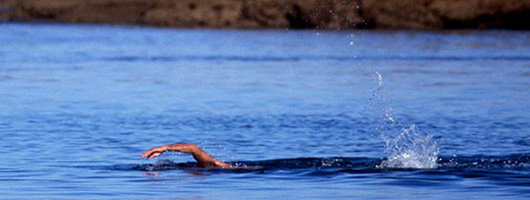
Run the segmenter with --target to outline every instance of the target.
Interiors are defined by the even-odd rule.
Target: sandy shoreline
[[[187,28],[252,29],[270,28],[281,29],[435,29],[530,29],[530,1],[507,0],[503,1],[495,0],[467,0],[463,1],[453,0],[360,0],[343,1],[339,0],[182,0],[50,0],[46,1],[38,0],[0,0],[0,17],[1,21],[24,22],[42,21],[47,22],[80,23],[131,24],[164,27]]]

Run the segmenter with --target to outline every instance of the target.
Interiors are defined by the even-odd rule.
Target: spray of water
[[[437,163],[439,150],[437,144],[432,138],[432,134],[424,135],[420,133],[418,128],[415,124],[408,126],[404,126],[398,121],[393,113],[390,105],[388,104],[384,94],[383,81],[382,75],[378,72],[375,72],[378,80],[378,88],[374,91],[372,100],[376,101],[376,103],[378,112],[383,114],[383,122],[378,129],[378,132],[385,142],[385,151],[387,158],[377,167],[384,168],[409,168],[428,169],[437,167]]]

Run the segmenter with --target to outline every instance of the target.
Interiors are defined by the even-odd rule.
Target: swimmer
[[[167,151],[174,151],[184,153],[188,153],[192,154],[193,158],[198,162],[199,166],[206,168],[218,168],[227,169],[246,168],[250,167],[244,167],[234,166],[218,160],[214,158],[207,153],[195,144],[189,143],[176,143],[174,144],[165,145],[158,147],[152,148],[144,152],[141,156],[143,158],[151,159],[161,155],[162,154]]]

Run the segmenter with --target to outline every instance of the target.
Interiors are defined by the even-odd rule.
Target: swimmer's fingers
[[[154,147],[156,148],[152,148],[144,152],[141,156],[142,158],[146,158],[147,156],[147,159],[150,159],[158,156],[162,154],[166,149],[167,148],[159,147]]]
[[[152,154],[147,158],[148,160],[153,158],[156,157],[160,156],[162,153],[157,152]]]
[[[144,158],[153,153],[158,148],[152,148],[148,150],[141,154],[141,157]]]

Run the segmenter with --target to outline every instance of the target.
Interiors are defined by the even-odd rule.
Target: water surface
[[[262,30],[258,31],[157,29],[122,26],[42,24],[16,24],[0,23],[0,136],[0,195],[6,199],[88,199],[125,198],[270,199],[274,198],[367,199],[526,199],[530,198],[530,57],[530,32],[483,31],[440,32],[306,31]],[[381,108],[392,108],[393,116],[405,127],[416,124],[420,135],[431,134],[439,149],[438,167],[431,169],[400,169],[378,168],[388,155],[379,129],[385,121]],[[141,160],[139,156],[147,148],[175,142],[194,142],[219,159],[235,164],[261,166],[261,170],[210,170],[197,168],[190,156],[170,152],[155,161]],[[373,98],[379,87],[375,71],[382,75],[384,81],[379,94],[386,100],[378,101]]]

